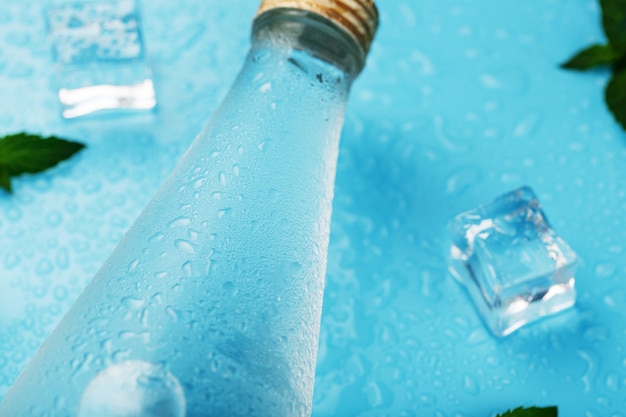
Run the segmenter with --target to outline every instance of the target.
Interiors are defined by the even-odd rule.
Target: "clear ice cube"
[[[97,2],[89,1],[56,5],[47,10],[48,33],[52,46],[59,90],[58,96],[62,106],[62,113],[65,118],[73,118],[104,110],[145,110],[154,108],[156,104],[155,94],[149,66],[145,63],[145,52],[137,7],[134,0],[114,0],[106,2]]]
[[[465,287],[490,330],[497,336],[506,336],[527,323],[558,312],[574,305],[576,296],[574,275],[577,257],[566,242],[552,229],[532,189],[528,187],[522,187],[490,202],[458,215],[449,224],[452,241],[450,252],[449,272]]]

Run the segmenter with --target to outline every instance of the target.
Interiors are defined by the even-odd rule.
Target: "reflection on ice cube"
[[[527,323],[570,307],[575,303],[574,273],[576,264],[576,255],[568,245],[557,235],[548,222],[533,191],[528,187],[523,187],[476,208],[458,215],[449,224],[451,239],[449,272],[465,286],[486,323],[495,335],[504,337]]]
[[[106,2],[90,1],[75,3],[57,4],[47,10],[48,35],[51,41],[59,91],[59,100],[62,104],[64,117],[73,118],[104,110],[145,110],[155,108],[156,102],[150,69],[145,61],[145,51],[137,6],[134,0],[111,0]]]

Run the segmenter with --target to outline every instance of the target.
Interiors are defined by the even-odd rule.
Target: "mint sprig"
[[[558,410],[556,406],[552,406],[543,408],[535,407],[531,407],[527,408],[521,407],[508,411],[503,414],[498,414],[497,417],[558,417]]]
[[[45,138],[41,136],[22,132],[15,134],[0,137],[0,187],[9,192],[12,192],[11,178],[26,173],[38,173],[46,170],[69,158],[86,146],[84,144],[52,136]]]
[[[600,0],[600,5],[602,9],[602,24],[608,43],[592,45],[580,51],[560,66],[565,69],[582,71],[605,66],[611,67],[612,75],[605,89],[604,95],[607,106],[618,123],[626,130],[626,0]]]

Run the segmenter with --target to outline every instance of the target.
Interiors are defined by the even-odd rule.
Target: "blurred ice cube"
[[[561,239],[551,227],[533,191],[528,187],[523,187],[459,215],[448,224],[452,239],[450,254],[449,272],[465,286],[487,325],[496,336],[505,336],[531,321],[556,313],[574,305],[576,296],[574,275],[576,263],[576,255],[565,241]]]
[[[156,102],[150,68],[145,61],[145,50],[142,37],[138,11],[134,0],[111,0],[106,2],[96,2],[90,1],[55,5],[47,10],[48,35],[51,40],[59,90],[58,95],[63,108],[63,117],[72,118],[103,110],[143,110],[155,108]]]

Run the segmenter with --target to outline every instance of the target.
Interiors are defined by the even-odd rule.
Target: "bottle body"
[[[290,36],[273,39],[267,36],[255,41],[243,69],[222,105],[120,244],[10,390],[0,408],[0,416],[208,416],[305,416],[310,414],[322,302],[335,168],[345,105],[351,75],[297,47]]]

